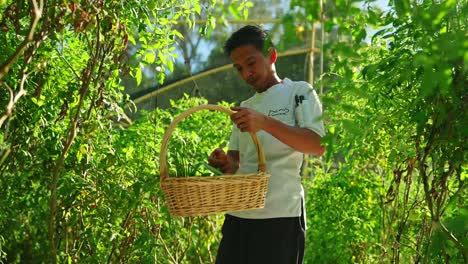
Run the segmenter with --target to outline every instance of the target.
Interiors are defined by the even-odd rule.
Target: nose
[[[249,79],[252,77],[253,77],[254,74],[253,71],[246,71],[246,73],[244,75],[244,79],[248,80]]]

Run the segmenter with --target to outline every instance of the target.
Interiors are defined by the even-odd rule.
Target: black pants
[[[305,225],[303,217],[299,217],[264,219],[243,219],[226,214],[222,230],[223,236],[218,250],[216,264],[301,264],[303,260],[305,240]]]

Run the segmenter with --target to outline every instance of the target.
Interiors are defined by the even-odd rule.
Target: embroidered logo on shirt
[[[281,109],[273,110],[269,110],[268,116],[272,116],[285,115],[289,112],[289,109],[285,108],[279,108]]]
[[[301,105],[302,103],[302,101],[306,99],[304,97],[303,95],[297,96],[299,95],[295,95],[295,99],[296,107],[298,107],[300,103]]]

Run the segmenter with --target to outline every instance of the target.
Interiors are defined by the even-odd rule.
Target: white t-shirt
[[[301,181],[300,171],[303,159],[303,154],[288,146],[263,130],[256,133],[264,151],[268,171],[271,175],[264,208],[237,212],[230,212],[231,215],[243,218],[258,219],[286,217],[297,217],[301,215],[301,202],[305,196]],[[311,85],[305,82],[294,82],[285,78],[282,83],[276,84],[264,92],[256,94],[247,100],[242,102],[241,106],[250,108],[289,125],[309,129],[321,136],[325,135],[324,125],[321,119],[322,107],[318,97]],[[229,150],[236,150],[240,152],[240,166],[236,174],[256,173],[258,168],[258,154],[249,133],[242,133],[234,124],[229,143]]]

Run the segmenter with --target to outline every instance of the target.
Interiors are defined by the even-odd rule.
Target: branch
[[[116,249],[117,239],[115,239],[111,242],[113,242],[112,248],[110,253],[107,259],[107,264],[113,263],[112,262],[112,257]],[[121,227],[124,230],[129,220],[130,220],[131,212],[127,212],[127,214],[125,220],[122,222]]]
[[[442,211],[441,215],[444,214],[445,211],[455,200],[466,188],[466,186],[463,181],[460,181],[460,185],[457,191],[451,196],[446,204],[444,209]]]
[[[20,45],[17,49],[0,67],[0,80],[8,73],[10,68],[13,64],[24,51],[27,47],[29,43],[33,41],[34,32],[37,26],[38,22],[42,15],[43,8],[44,2],[43,4],[43,0],[40,0],[39,6],[39,8],[36,0],[32,0],[32,1],[34,8],[33,12],[34,16],[34,18],[32,19],[28,35],[27,36]]]
[[[62,151],[61,155],[57,161],[52,173],[52,180],[50,186],[50,201],[49,206],[50,210],[50,214],[48,226],[48,231],[50,246],[50,250],[51,260],[53,264],[57,263],[57,258],[56,260],[57,252],[55,236],[56,229],[55,222],[57,210],[57,189],[58,175],[61,168],[64,164],[65,159],[72,144],[76,136],[77,132],[78,121],[75,120],[71,122],[69,135],[64,148]],[[81,107],[79,105],[76,112],[78,113]]]
[[[422,177],[425,196],[426,202],[430,211],[431,216],[434,220],[435,215],[432,197],[430,191],[429,178],[427,174],[427,170],[425,168],[425,163],[424,163],[427,157],[428,156],[433,143],[434,133],[435,135],[435,130],[434,126],[433,126],[429,135],[429,137],[427,141],[427,144],[424,149],[422,153],[420,151],[417,156],[417,157],[420,173]],[[417,144],[416,149],[419,149],[419,139],[416,144]]]
[[[61,52],[58,48],[55,48],[55,49],[59,55],[59,58],[63,60],[67,65],[75,76],[78,81],[80,78],[79,74],[78,74],[70,63],[65,57],[63,54],[63,47]]]
[[[441,221],[439,221],[439,224],[443,232],[448,238],[448,239],[452,241],[462,254],[464,259],[465,263],[468,263],[468,249],[464,247],[464,245],[454,236],[452,232],[449,231]]]
[[[160,233],[159,231],[158,234],[158,235],[161,241],[166,252],[168,257],[174,262],[172,263],[177,263],[177,261],[172,254],[172,253],[169,249],[166,243]]]
[[[190,219],[189,226],[188,238],[188,242],[186,247],[183,251],[181,255],[181,260],[183,260],[187,254],[187,253],[190,248],[192,244],[192,229],[194,224],[194,220],[192,219]]]
[[[23,76],[20,84],[20,88],[19,92],[15,95],[12,89],[5,83],[0,81],[0,83],[8,89],[10,93],[10,100],[6,108],[6,112],[0,119],[0,127],[2,127],[3,123],[10,117],[13,112],[13,110],[14,106],[21,96],[26,95],[27,91],[24,89],[24,85],[25,81],[28,76],[28,74],[23,74]]]

